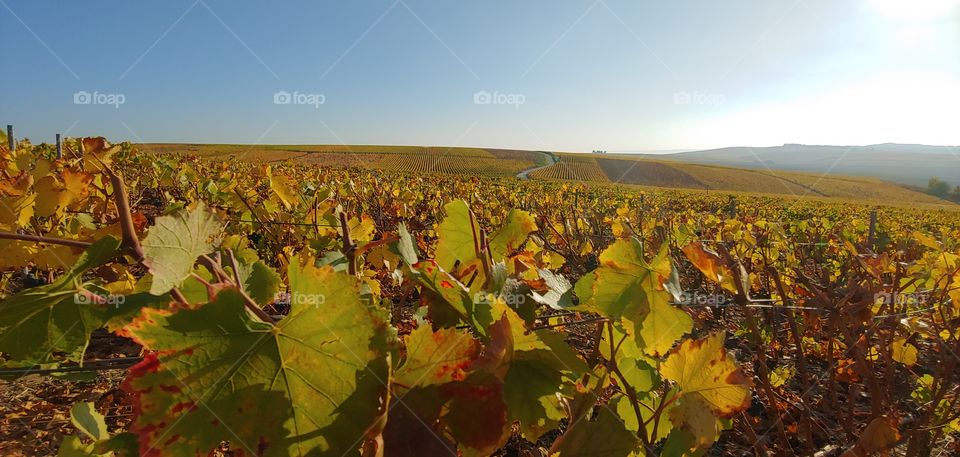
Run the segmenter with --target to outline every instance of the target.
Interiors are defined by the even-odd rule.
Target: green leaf
[[[564,375],[545,362],[538,360],[518,360],[510,364],[505,380],[504,394],[510,418],[520,422],[521,432],[528,441],[535,442],[546,432],[557,427],[565,412],[560,407],[557,395],[563,383]]]
[[[72,424],[80,431],[95,441],[99,441],[109,438],[104,416],[97,412],[92,402],[81,402],[73,405],[70,412]]]
[[[272,303],[276,299],[276,295],[279,290],[281,283],[281,279],[278,273],[270,267],[259,261],[258,261],[252,264],[249,275],[245,278],[244,283],[245,288],[251,298],[258,304],[262,306]]]
[[[640,415],[639,421],[637,415],[628,397],[622,395],[612,402],[619,417],[623,419],[626,428],[632,432],[637,432],[641,422],[646,422],[645,430],[649,439],[655,443],[664,438],[672,431],[672,425],[669,416],[674,404],[672,403],[666,406],[657,421],[652,420],[654,411],[660,406],[660,397],[652,393],[647,395],[640,395],[638,399]]]
[[[478,255],[481,230],[467,204],[461,200],[455,200],[443,206],[446,216],[437,229],[438,240],[436,246],[434,260],[443,270],[451,273],[458,277],[466,276],[465,272],[475,269],[479,273],[473,284],[478,287],[484,284],[485,280],[482,262]],[[475,290],[472,286],[470,290]]]
[[[84,444],[78,436],[74,435],[69,435],[64,437],[58,450],[57,457],[89,457],[96,456],[93,444]]]
[[[639,441],[635,435],[626,428],[618,416],[608,406],[597,406],[597,417],[591,421],[585,417],[575,421],[570,425],[564,435],[563,440],[558,450],[559,457],[593,456],[616,457],[628,457],[639,447]]]
[[[216,216],[208,212],[201,201],[193,210],[182,210],[174,215],[158,217],[154,226],[150,228],[142,244],[145,258],[144,262],[153,276],[150,292],[155,295],[161,295],[180,285],[190,274],[198,257],[211,252],[215,246],[214,237],[221,231],[221,226]]]
[[[474,303],[474,298],[466,287],[454,277],[438,266],[434,260],[425,260],[414,264],[410,268],[416,281],[423,286],[424,297],[429,307],[430,316],[435,325],[443,327],[453,326],[462,321],[472,325],[480,334],[485,334],[486,324],[492,321],[489,314],[489,306],[481,306],[485,303]]]
[[[92,245],[82,254],[75,266],[68,271],[54,283],[25,290],[0,303],[0,352],[5,353],[8,365],[27,366],[49,361],[54,352],[64,352],[68,360],[81,361],[88,343],[90,333],[103,326],[109,315],[111,305],[97,303],[84,289],[91,285],[80,280],[85,272],[110,260],[117,255],[120,241],[112,237],[105,237]]]
[[[517,209],[512,209],[508,214],[505,222],[501,228],[490,237],[489,244],[494,260],[498,260],[506,258],[520,248],[530,233],[538,230],[534,217],[529,213],[525,211]]]
[[[643,257],[643,247],[637,239],[616,241],[600,255],[600,267],[577,282],[574,290],[581,301],[577,308],[599,313],[614,320],[623,318],[633,324],[633,334],[648,355],[657,356],[666,353],[680,337],[692,330],[693,322],[687,313],[670,305],[670,293],[665,286],[674,275],[666,246],[649,264]]]
[[[398,231],[399,241],[395,244],[396,248],[396,253],[401,256],[401,257],[407,265],[412,265],[418,263],[418,254],[415,241],[407,229],[405,224],[400,223],[398,227]]]
[[[117,434],[106,440],[101,441],[94,444],[94,452],[102,454],[113,452],[116,457],[139,457],[139,443],[136,434],[127,432]]]
[[[383,435],[385,456],[394,457],[457,456],[457,445],[447,435],[441,422],[442,407],[449,399],[441,393],[438,385],[420,388],[416,388],[397,396],[389,410],[389,415]]]
[[[134,395],[140,414],[130,429],[140,437],[141,449],[159,445],[167,455],[204,455],[225,438],[249,455],[303,455],[309,452],[338,457],[355,451],[383,416],[389,371],[385,348],[372,344],[377,334],[386,333],[388,324],[377,318],[359,296],[359,281],[353,276],[334,272],[330,267],[316,268],[292,259],[289,274],[292,298],[290,314],[275,325],[254,320],[245,310],[243,300],[237,289],[223,289],[212,302],[195,309],[182,309],[175,312],[146,309],[142,317],[128,328],[130,334],[153,353],[132,370],[123,387]]]

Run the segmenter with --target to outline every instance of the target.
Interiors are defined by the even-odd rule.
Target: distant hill
[[[896,183],[874,177],[846,176],[832,172],[826,176],[822,173],[806,173],[754,167],[734,167],[712,164],[660,160],[663,156],[630,156],[614,154],[558,154],[559,163],[530,173],[532,179],[565,180],[661,187],[773,194],[803,198],[837,198],[861,201],[934,204],[951,205],[945,201]]]
[[[658,160],[670,160],[712,165],[759,169],[785,170],[836,175],[870,176],[905,184],[925,187],[930,177],[936,176],[952,185],[960,185],[960,147],[885,143],[865,146],[828,146],[789,144],[773,147],[735,147],[649,156]]]
[[[432,173],[498,178],[509,178],[520,175],[521,179],[578,181],[587,183],[614,184],[754,193],[777,194],[790,197],[836,198],[883,203],[955,205],[891,181],[874,177],[846,176],[838,171],[839,165],[826,176],[822,172],[784,171],[785,165],[771,163],[768,170],[754,158],[772,155],[763,148],[735,148],[664,155],[557,153],[553,152],[479,148],[363,145],[258,145],[218,144],[142,144],[144,152],[158,154],[183,153],[212,158],[246,160],[265,163],[287,161],[324,166],[380,169],[419,174]],[[774,149],[785,156],[807,150],[815,151],[824,161],[837,154],[836,147],[814,147],[794,145]],[[951,155],[952,162],[945,161],[936,174],[945,180],[960,167],[960,162]],[[908,157],[939,158],[944,154],[925,150]],[[874,154],[898,154],[902,158],[909,153],[892,153],[876,150]],[[735,166],[719,165],[722,161],[738,161]],[[814,161],[816,154],[804,153],[808,161]],[[930,175],[923,175],[923,186]]]

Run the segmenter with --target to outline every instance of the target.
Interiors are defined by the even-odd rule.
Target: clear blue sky
[[[154,142],[312,143],[457,145],[581,151],[654,150],[785,143],[848,144],[899,142],[960,145],[956,114],[960,99],[960,0],[733,0],[729,1],[543,0],[442,1],[438,0],[305,1],[177,0],[149,2],[104,1],[0,0],[0,40],[5,70],[0,75],[0,122],[16,124],[19,136],[49,142],[55,132]],[[322,105],[274,103],[275,92],[322,94]],[[83,91],[102,96],[122,95],[123,105],[75,104],[74,94]],[[476,92],[497,93],[490,104],[475,104]]]

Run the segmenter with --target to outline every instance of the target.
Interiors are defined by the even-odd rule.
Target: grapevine
[[[384,169],[282,158],[270,162],[139,150],[132,145],[87,138],[66,141],[63,159],[47,148],[22,142],[14,152],[0,147],[0,238],[3,298],[0,304],[0,372],[6,377],[46,375],[100,366],[125,371],[117,391],[131,412],[125,423],[110,422],[94,403],[78,402],[69,409],[70,431],[58,443],[60,455],[316,455],[345,456],[502,455],[519,441],[534,456],[698,455],[739,450],[755,454],[811,455],[828,448],[852,457],[892,451],[927,456],[936,449],[956,451],[960,425],[960,213],[948,210],[742,195],[697,191],[663,191],[555,181],[521,181],[511,177],[523,160],[480,178],[474,176],[496,153],[465,150],[475,164],[427,150],[408,174],[388,151],[376,157]],[[607,173],[610,165],[563,160],[534,174],[562,180]],[[102,340],[139,348],[114,364],[89,354]],[[869,228],[870,210],[878,211],[881,226]]]

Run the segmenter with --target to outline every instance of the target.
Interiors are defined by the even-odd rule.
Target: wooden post
[[[730,219],[735,219],[737,214],[737,202],[736,198],[731,196],[728,205],[728,215]]]
[[[56,137],[56,150],[57,158],[58,160],[62,159],[62,149],[61,134],[57,132]]]
[[[8,148],[10,152],[15,152],[16,144],[13,125],[7,125],[7,130]]]
[[[877,209],[872,209],[870,215],[870,220],[868,240],[868,246],[873,250],[875,239],[877,219]]]

